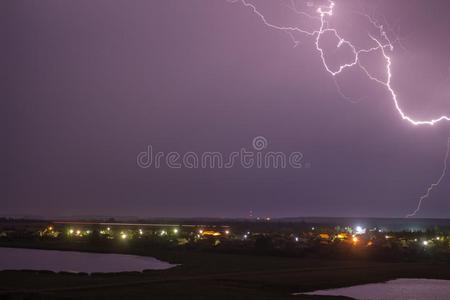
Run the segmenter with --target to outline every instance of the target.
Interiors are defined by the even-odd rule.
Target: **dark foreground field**
[[[429,278],[450,279],[450,269],[447,264],[434,263],[395,263],[360,261],[334,261],[306,258],[296,258],[205,253],[184,251],[132,250],[121,247],[109,251],[149,255],[181,265],[172,269],[163,271],[148,271],[141,273],[96,274],[92,275],[25,271],[0,271],[0,295],[2,299],[180,299],[336,299],[332,297],[291,296],[291,293],[327,288],[331,288],[363,283],[378,282],[396,278]],[[92,249],[86,245],[54,245],[42,244],[37,247],[50,248],[107,251],[100,248]]]

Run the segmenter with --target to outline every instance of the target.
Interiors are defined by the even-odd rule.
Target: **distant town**
[[[201,224],[194,219],[188,220],[175,220],[156,223],[144,222],[118,222],[113,219],[105,221],[38,221],[9,219],[5,218],[0,221],[0,245],[53,248],[70,247],[79,250],[80,245],[102,246],[103,251],[107,251],[110,246],[112,251],[118,248],[131,250],[134,245],[138,248],[171,249],[246,254],[261,254],[279,256],[298,256],[323,257],[335,259],[354,258],[381,260],[421,260],[425,259],[450,260],[450,225],[444,220],[440,222],[423,220],[407,222],[397,219],[380,221],[378,226],[372,226],[377,220],[366,221],[359,224],[357,220],[329,220],[315,219],[307,221],[303,220],[273,220],[266,218],[251,220],[206,220]]]

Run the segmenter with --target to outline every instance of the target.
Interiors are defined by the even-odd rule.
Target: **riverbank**
[[[82,275],[46,272],[0,272],[0,291],[3,296],[9,295],[39,297],[102,299],[120,299],[130,295],[137,299],[155,298],[181,299],[192,298],[194,294],[196,299],[227,299],[231,298],[242,299],[323,299],[318,296],[291,296],[292,293],[305,292],[368,283],[381,282],[398,278],[421,278],[450,279],[450,269],[447,264],[415,263],[388,263],[364,261],[329,260],[265,256],[255,256],[211,253],[157,248],[135,247],[131,244],[105,243],[98,245],[87,243],[66,243],[51,241],[11,241],[0,243],[0,246],[79,251],[85,251],[101,253],[118,253],[151,256],[162,260],[181,265],[169,270],[123,273]]]
[[[397,279],[382,283],[375,283],[348,287],[344,288],[325,290],[321,290],[309,293],[309,295],[320,295],[325,296],[336,295],[340,295],[357,299],[374,300],[384,299],[389,300],[405,299],[426,300],[432,299],[437,300],[448,300],[450,293],[450,280],[422,279]]]
[[[126,254],[100,253],[73,251],[47,250],[39,249],[17,248],[0,247],[0,270],[32,270],[39,271],[46,270],[56,272],[89,273],[88,274],[103,272],[103,273],[112,272],[132,272],[134,271],[141,272],[145,270],[157,270],[168,269],[176,266],[152,257]]]

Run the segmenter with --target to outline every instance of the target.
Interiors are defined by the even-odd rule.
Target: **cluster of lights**
[[[88,235],[92,233],[92,231],[90,230],[83,231],[78,229],[69,228],[67,231],[68,236],[69,235],[74,235],[79,236]],[[99,231],[100,234],[105,235],[110,235],[113,233],[112,228],[108,227],[105,229],[103,229]],[[128,234],[123,231],[122,230],[119,234],[119,238],[126,239],[131,237],[135,235]],[[159,235],[162,236],[168,235],[168,231],[167,231],[163,229],[159,231]],[[141,228],[136,231],[139,236],[143,236],[145,232],[142,228]],[[176,235],[179,233],[179,229],[174,227],[171,231],[171,232]],[[54,229],[51,226],[46,228],[46,230],[50,231]]]
[[[54,237],[56,237],[60,234],[57,232],[55,232],[53,226],[50,225],[48,226],[47,227],[38,233],[42,236],[46,235]]]
[[[260,217],[256,217],[256,220],[260,221],[261,220],[269,221],[272,219],[269,217],[264,218]]]
[[[351,227],[346,227],[347,232],[343,232],[336,234],[334,238],[336,238],[350,242],[353,246],[362,245],[362,241],[359,237],[366,234],[366,229],[359,225],[354,227],[354,231]],[[444,242],[448,237],[441,235],[443,236],[436,236],[427,240],[423,240],[419,241],[417,237],[412,240],[417,243],[418,242],[425,247],[427,247],[439,242]],[[195,237],[200,238],[203,236],[219,236],[223,234],[229,235],[231,230],[227,229],[222,232],[222,233],[210,230],[198,229]],[[67,232],[69,236],[76,235],[74,236],[81,237],[91,234],[93,230],[84,230],[69,228]],[[118,238],[125,240],[133,238],[136,235],[132,231],[128,230],[129,231],[124,230],[119,232]],[[248,231],[242,235],[242,240],[247,240],[252,232]],[[101,230],[100,233],[103,234],[112,233],[111,228],[107,227],[106,230]],[[330,235],[325,233],[320,233],[321,238],[326,239],[330,239]],[[178,228],[172,228],[170,232],[176,235],[180,232]],[[162,236],[168,235],[168,231],[163,229],[158,232]],[[49,226],[44,229],[52,233],[55,228]],[[292,235],[295,242],[299,242],[300,238],[296,235]],[[384,235],[386,240],[394,238],[396,236],[389,235]],[[143,229],[138,229],[137,232],[141,237],[144,233]],[[371,240],[367,242],[367,246],[372,246],[373,242]],[[379,232],[377,228],[374,228],[368,231],[373,232],[371,231]],[[336,227],[336,231],[340,229],[340,227]],[[314,230],[317,229],[313,227],[310,229]],[[323,235],[327,237],[322,237]]]
[[[90,230],[85,230],[83,233],[83,231],[79,229],[75,230],[71,228],[67,231],[68,235],[75,235],[81,237],[84,235],[88,235],[92,233],[92,231]]]

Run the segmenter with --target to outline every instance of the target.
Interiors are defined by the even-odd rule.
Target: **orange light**
[[[202,231],[201,234],[205,236],[219,236],[222,234],[219,232],[214,231],[210,230],[206,230],[208,231]]]
[[[349,236],[348,235],[344,233],[340,233],[336,236],[340,239],[345,239]]]
[[[353,237],[352,241],[356,244],[358,242],[358,238],[357,237]]]
[[[329,234],[325,233],[321,233],[320,235],[319,233],[319,237],[322,239],[329,239],[330,238]]]

